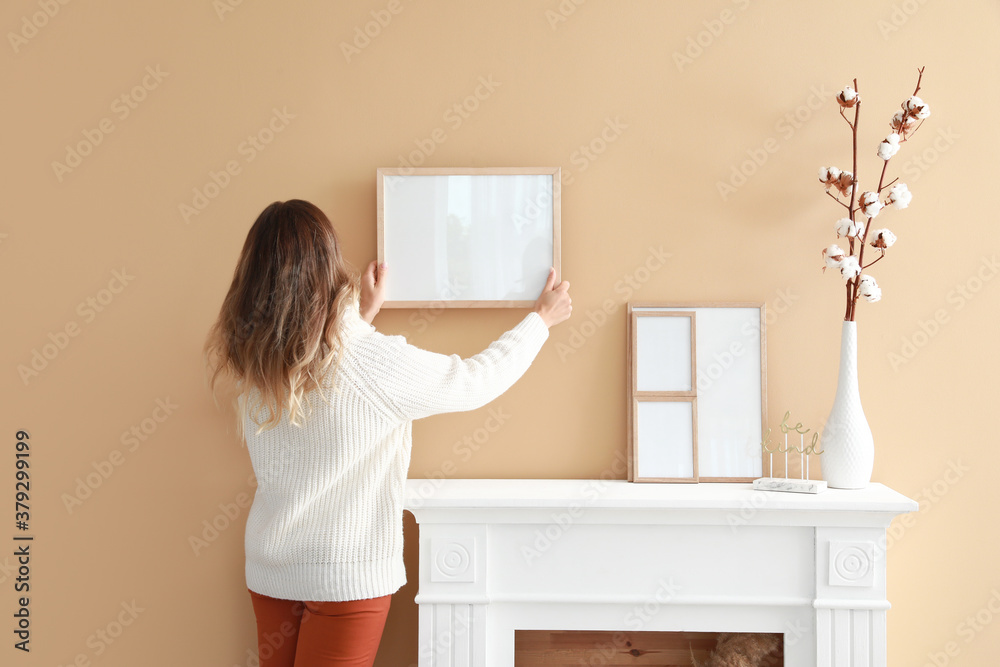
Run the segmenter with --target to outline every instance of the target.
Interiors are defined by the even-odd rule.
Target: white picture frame
[[[644,481],[642,458],[646,454],[644,442],[639,438],[638,401],[655,397],[689,397],[695,399],[696,412],[694,441],[697,464],[695,482],[749,482],[763,475],[763,454],[759,443],[767,427],[766,392],[766,314],[763,302],[686,303],[666,302],[628,303],[629,433],[629,480]],[[651,378],[667,378],[675,383],[689,360],[693,361],[694,374],[690,391],[679,391],[677,386],[652,386],[638,382],[644,373]],[[644,354],[642,324],[670,317],[672,323],[685,312],[692,317],[691,334],[679,326],[648,327]],[[649,352],[657,339],[663,348]]]
[[[531,307],[541,292],[551,266],[556,268],[557,279],[561,279],[560,215],[561,211],[561,171],[559,167],[509,168],[377,168],[377,261],[386,263],[391,275],[383,308],[467,307],[492,308]]]

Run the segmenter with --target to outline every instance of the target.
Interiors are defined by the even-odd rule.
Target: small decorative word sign
[[[789,425],[790,412],[786,411],[780,426],[784,443],[771,443],[771,429],[767,429],[761,442],[762,453],[768,456],[768,470],[771,476],[755,479],[752,487],[756,490],[778,491],[819,494],[827,489],[827,482],[820,480],[809,479],[810,456],[822,454],[822,450],[817,450],[819,439],[819,432],[813,432],[810,442],[807,446],[804,438],[811,429],[804,429],[802,423],[797,423],[793,426]],[[789,451],[800,455],[799,478],[789,478],[788,473]],[[774,477],[773,455],[776,453],[784,455],[783,478]],[[794,442],[794,434],[798,434],[800,441],[797,447]],[[789,433],[793,433],[792,444],[789,443]]]

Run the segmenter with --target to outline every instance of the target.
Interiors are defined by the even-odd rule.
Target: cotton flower
[[[861,235],[863,231],[863,226],[860,221],[854,221],[849,218],[845,217],[836,221],[835,228],[838,238],[841,236],[850,237],[857,237]]]
[[[929,106],[920,98],[916,96],[912,96],[904,102],[901,105],[907,116],[908,115],[919,120],[922,120],[930,116]]]
[[[860,277],[858,284],[858,295],[863,297],[870,302],[875,302],[880,300],[881,296],[881,289],[877,284],[875,280],[872,276],[865,274]]]
[[[842,171],[835,186],[841,193],[846,196],[850,194],[854,181],[852,172],[846,171]]]
[[[860,274],[861,268],[857,258],[852,255],[847,255],[840,264],[841,275],[846,281],[856,277]]]
[[[893,131],[904,135],[912,129],[916,121],[916,119],[906,114],[903,110],[895,112],[890,122],[890,127]]]
[[[867,191],[862,193],[859,199],[859,207],[864,215],[873,218],[877,216],[882,207],[882,205],[876,192]]]
[[[843,195],[849,195],[854,182],[853,173],[848,171],[842,171],[836,167],[820,167],[818,174],[819,181],[825,185],[827,193],[832,188],[836,190]]]
[[[837,100],[841,107],[846,108],[853,108],[860,100],[860,99],[856,91],[848,84],[837,96]]]
[[[818,173],[819,181],[825,185],[827,192],[832,187],[837,187],[838,180],[841,176],[841,170],[835,167],[820,167]]]
[[[897,133],[890,133],[880,144],[877,153],[880,158],[887,161],[893,157],[898,151],[900,138]]]
[[[884,250],[892,246],[896,240],[896,236],[888,229],[885,228],[874,230],[871,233],[870,246]]]
[[[832,244],[823,250],[822,253],[825,263],[823,270],[827,268],[834,268],[839,269],[844,259],[845,255],[844,251],[837,244]]]
[[[899,183],[891,187],[886,201],[886,205],[892,205],[898,209],[903,209],[907,207],[912,199],[912,194],[905,183]]]

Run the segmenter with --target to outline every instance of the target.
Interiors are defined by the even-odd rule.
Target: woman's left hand
[[[387,269],[384,263],[378,265],[377,261],[370,262],[361,279],[361,290],[359,307],[361,316],[366,322],[371,323],[385,301],[385,284]]]

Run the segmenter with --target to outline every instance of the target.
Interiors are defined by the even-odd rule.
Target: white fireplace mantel
[[[616,480],[532,480],[412,479],[407,482],[405,505],[419,523],[419,667],[513,667],[515,630],[695,631],[783,632],[787,665],[795,667],[873,667],[886,665],[886,585],[885,530],[895,515],[917,510],[918,503],[878,483],[859,491],[830,490],[817,495],[754,491],[749,484],[639,484]]]

